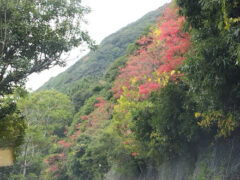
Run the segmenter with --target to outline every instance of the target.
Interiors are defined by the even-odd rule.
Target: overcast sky
[[[137,20],[147,13],[158,8],[164,4],[169,2],[172,0],[83,0],[83,3],[90,7],[92,9],[91,13],[86,16],[88,22],[87,29],[92,39],[96,41],[98,44],[107,36],[115,32],[121,28]],[[87,50],[83,51],[82,47],[81,49],[76,49],[70,52],[67,57],[67,66],[63,68],[64,67],[55,67],[49,70],[46,70],[38,74],[34,74],[30,76],[27,82],[26,87],[29,89],[35,90],[38,88],[51,78],[57,75],[65,70],[88,52]]]

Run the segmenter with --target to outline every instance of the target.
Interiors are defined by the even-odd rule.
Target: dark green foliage
[[[71,177],[75,177],[82,180],[89,179],[104,179],[104,174],[108,172],[109,168],[110,168],[107,160],[108,158],[108,151],[110,150],[111,144],[107,144],[106,139],[100,139],[103,138],[102,134],[98,134],[98,136],[91,136],[83,134],[78,140],[78,145],[73,148],[73,152],[70,157],[68,162],[68,166],[69,174],[71,174]]]
[[[192,92],[194,92],[194,99],[197,104],[199,112],[219,110],[223,111],[226,114],[230,113],[235,114],[239,111],[240,93],[239,95],[240,88],[239,83],[240,85],[239,49],[238,49],[240,41],[240,25],[238,21],[233,22],[234,17],[236,19],[240,17],[240,7],[239,2],[233,1],[226,1],[222,0],[214,1],[187,1],[177,0],[177,3],[180,5],[182,14],[187,18],[187,23],[191,26],[192,42],[193,48],[189,55],[185,64],[183,65],[182,70],[184,72],[186,81],[189,85]]]
[[[145,143],[149,143],[151,139],[151,134],[154,130],[153,126],[150,124],[152,124],[151,120],[153,115],[153,113],[151,109],[146,109],[143,111],[139,111],[137,115],[136,115],[134,119],[135,123],[133,129],[137,137],[140,141]]]
[[[20,145],[23,141],[26,126],[24,118],[19,112],[14,112],[16,113],[6,115],[5,117],[1,119],[0,126],[0,138],[1,136],[0,143],[0,147],[4,148],[11,147],[15,148],[16,147]]]
[[[119,69],[125,66],[125,64],[128,59],[127,55],[123,55],[125,56],[122,56],[116,59],[109,68],[106,72],[104,76],[104,80],[105,79],[110,83],[114,82],[115,79],[119,73]]]
[[[225,18],[236,18],[240,17],[239,4],[240,3],[234,0],[224,0],[208,1],[198,0],[194,1],[188,0],[176,0],[176,3],[181,7],[180,12],[186,19],[190,26],[203,32],[205,28],[211,31],[218,28],[219,28],[223,30],[223,27],[228,24],[227,23],[228,20]],[[233,23],[231,29],[235,29],[235,28],[240,25],[234,24]],[[223,17],[225,12],[228,17]]]
[[[236,55],[233,54],[231,49],[237,44],[233,40],[228,43],[227,38],[220,35],[218,36],[205,39],[197,40],[195,46],[196,48],[194,54],[198,54],[198,56],[190,56],[182,68],[186,75],[188,83],[191,84],[192,90],[197,94],[196,98],[199,103],[200,108],[207,109],[224,109],[222,110],[227,111],[239,105],[240,98],[239,94],[240,72],[239,74],[240,67],[236,63]]]
[[[169,82],[167,86],[161,90],[159,94],[151,97],[154,104],[152,120],[152,125],[162,136],[167,138],[166,150],[170,152],[175,152],[174,151],[178,153],[178,148],[183,148],[188,143],[194,140],[196,140],[196,136],[200,136],[198,130],[199,128],[194,117],[195,106],[187,92],[188,88],[184,83],[180,82],[177,83],[173,82]]]
[[[20,145],[23,141],[26,125],[25,119],[23,115],[20,113],[19,109],[15,103],[18,102],[20,97],[24,97],[27,93],[22,89],[19,88],[15,90],[15,91],[12,95],[6,96],[0,100],[1,104],[0,105],[0,133],[0,147],[7,148],[5,147],[10,147],[15,148]]]
[[[71,98],[72,101],[76,112],[80,110],[78,109],[83,106],[86,100],[92,96],[94,92],[93,92],[92,88],[93,89],[94,84],[96,84],[96,81],[91,79],[84,78],[80,80],[80,82],[75,84],[75,86],[71,88],[71,89],[68,93]]]
[[[194,114],[196,110],[196,106],[192,99],[191,95],[187,94],[189,89],[187,85],[182,82],[169,82],[166,87],[162,88],[159,92],[152,93],[152,94],[149,100],[153,105],[136,115],[135,120],[134,127],[134,131],[137,137],[140,141],[148,144],[151,143],[149,151],[156,151],[160,154],[163,153],[165,157],[172,158],[187,151],[199,138],[201,133],[200,128],[197,124]]]
[[[115,79],[119,74],[119,69],[123,68],[129,57],[129,56],[134,54],[139,49],[139,45],[135,42],[129,44],[124,55],[117,58],[115,60],[109,67],[106,71],[104,75],[104,80],[105,80],[109,83],[113,83]],[[145,30],[148,32],[149,30],[150,29]]]

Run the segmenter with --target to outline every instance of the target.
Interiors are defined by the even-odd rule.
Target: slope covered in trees
[[[15,166],[6,170],[5,177],[28,179],[32,178],[53,179],[140,179],[164,179],[195,180],[229,179],[238,180],[240,169],[238,153],[240,145],[239,140],[239,75],[239,54],[240,4],[236,1],[219,1],[211,2],[178,0],[165,8],[162,16],[144,34],[128,47],[125,53],[119,57],[108,67],[101,80],[96,81],[87,77],[82,80],[68,92],[70,97],[55,91],[47,91],[30,94],[27,99],[19,101],[19,110],[31,121],[35,122],[33,116],[40,120],[37,122],[43,131],[28,131],[22,151],[29,156],[20,155]],[[33,105],[32,100],[39,97],[39,103]],[[36,161],[29,161],[29,157],[38,157]],[[19,165],[22,171],[15,171]],[[41,110],[45,111],[49,109],[49,113],[42,113]],[[50,137],[43,139],[47,132]],[[48,101],[46,94],[51,96]],[[38,147],[39,151],[32,151]],[[30,167],[41,167],[36,169]]]
[[[96,51],[92,51],[64,72],[57,76],[53,78],[48,82],[43,85],[39,90],[49,89],[53,89],[58,90],[66,93],[70,89],[77,84],[81,84],[81,80],[85,77],[89,79],[97,79],[97,80],[101,79],[104,73],[111,63],[117,58],[123,55],[125,51],[129,44],[133,43],[143,32],[149,26],[156,21],[157,18],[162,14],[164,7],[163,7],[147,14],[136,22],[132,23],[109,36],[104,39],[99,46]]]

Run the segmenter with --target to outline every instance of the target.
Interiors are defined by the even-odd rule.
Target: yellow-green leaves
[[[215,111],[202,113],[196,112],[195,115],[196,118],[200,118],[202,120],[198,122],[198,125],[202,127],[210,127],[215,124],[216,124],[219,129],[219,136],[223,136],[225,137],[229,136],[234,129],[236,124],[232,114],[231,113],[225,114],[220,110],[219,111]]]
[[[226,6],[226,0],[222,0],[222,10],[224,22],[225,26],[224,29],[229,30],[231,26],[231,24],[238,23],[240,21],[240,17],[236,17],[232,18],[232,17],[229,18],[227,13]],[[240,2],[235,1],[234,6],[235,7],[237,7],[239,3]],[[220,25],[219,27],[221,27]]]

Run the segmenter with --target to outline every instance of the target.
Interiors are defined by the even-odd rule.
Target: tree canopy
[[[91,48],[95,47],[94,43],[90,38],[87,32],[83,29],[82,24],[85,23],[84,15],[89,12],[89,8],[82,6],[81,1],[77,0],[20,0],[0,0],[0,112],[1,132],[0,139],[4,140],[5,136],[9,133],[8,129],[14,129],[15,132],[21,131],[21,133],[16,133],[16,136],[22,135],[24,128],[24,121],[22,116],[17,111],[16,104],[17,100],[13,99],[13,93],[16,88],[23,86],[28,76],[33,73],[48,69],[55,65],[64,65],[65,61],[62,57],[62,54],[71,50],[72,48],[77,47],[82,44],[86,44]],[[13,137],[12,141],[16,142]]]
[[[88,33],[82,30],[82,24],[84,21],[83,16],[90,11],[88,8],[82,6],[81,1],[77,0],[67,1],[69,0],[36,0],[32,1],[25,0],[21,1],[15,0],[1,0],[0,3],[0,95],[11,93],[13,87],[21,85],[29,74],[47,69],[55,65],[63,65],[65,61],[61,59],[62,53],[67,52],[74,47],[76,47],[85,42],[91,47],[93,47],[93,43],[90,39]]]

